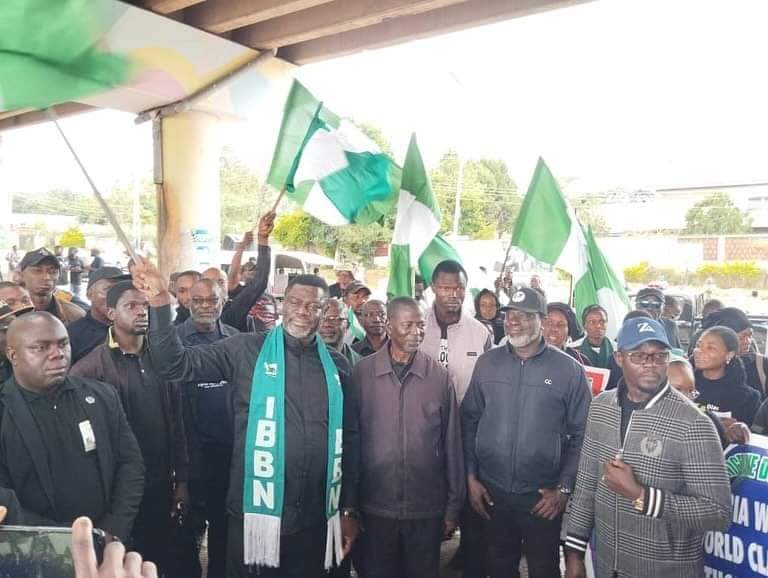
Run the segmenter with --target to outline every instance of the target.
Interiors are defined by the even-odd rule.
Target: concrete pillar
[[[191,111],[161,119],[160,131],[155,131],[155,181],[158,185],[158,254],[159,267],[165,274],[188,269],[198,269],[213,265],[218,266],[217,260],[220,244],[220,191],[219,166],[221,147],[221,128],[217,117],[201,112]]]

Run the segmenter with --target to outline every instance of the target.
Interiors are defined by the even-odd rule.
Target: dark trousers
[[[488,575],[487,566],[487,545],[485,525],[485,521],[472,507],[468,498],[460,515],[460,546],[463,550],[462,562],[463,566],[462,578],[484,578]]]
[[[494,499],[494,505],[491,509],[491,518],[486,524],[488,543],[488,570],[491,578],[520,578],[519,567],[522,553],[526,555],[529,578],[561,578],[559,552],[562,515],[552,521],[537,517],[529,512],[537,498],[523,499],[516,497],[507,497],[498,492],[491,492]]]
[[[208,578],[225,578],[225,571],[227,532],[226,499],[229,483],[229,475],[232,456],[232,448],[213,446],[202,446],[201,451],[202,473],[203,479],[196,484],[196,493],[203,510],[203,514],[208,523]]]
[[[243,540],[243,519],[230,516],[228,524],[227,555],[227,562],[226,573],[227,578],[251,578],[256,576],[266,578],[323,578],[327,575],[324,569],[327,526],[324,524],[306,529],[294,534],[280,536],[280,568],[271,568],[247,566],[243,564],[244,555]]]
[[[364,520],[365,531],[361,548],[363,578],[391,578],[399,576],[407,578],[439,578],[440,548],[443,531],[443,517],[414,520],[401,520],[365,515]]]
[[[174,546],[174,528],[171,516],[172,502],[172,491],[170,486],[160,485],[146,487],[133,527],[132,538],[133,545],[131,549],[137,551],[145,560],[154,562],[158,567],[158,576],[165,576],[169,575],[171,556]]]

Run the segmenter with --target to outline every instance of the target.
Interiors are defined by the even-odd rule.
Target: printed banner
[[[752,434],[749,444],[728,447],[725,456],[727,468],[731,482],[733,495],[732,502],[732,522],[727,532],[709,532],[705,539],[705,578],[749,578],[768,577],[768,437]]]
[[[610,375],[610,370],[607,369],[589,366],[584,366],[584,368],[587,378],[588,383],[592,392],[593,397],[596,396],[604,391],[608,383]]]

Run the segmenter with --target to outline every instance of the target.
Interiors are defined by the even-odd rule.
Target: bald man
[[[136,440],[128,424],[116,391],[102,382],[68,376],[71,355],[68,334],[62,322],[48,312],[33,312],[16,319],[7,330],[7,352],[14,374],[0,394],[0,503],[9,509],[5,522],[13,524],[69,526],[81,515],[93,519],[95,526],[123,540],[128,538],[142,496],[144,467]]]

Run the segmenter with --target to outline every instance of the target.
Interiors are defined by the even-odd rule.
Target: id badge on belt
[[[84,451],[87,453],[96,450],[96,441],[94,432],[89,419],[78,423],[81,436],[83,443]]]

